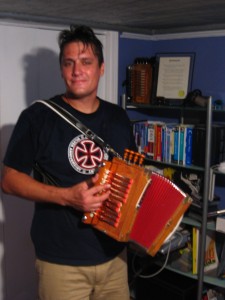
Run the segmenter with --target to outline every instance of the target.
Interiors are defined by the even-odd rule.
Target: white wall
[[[47,98],[56,94],[64,92],[64,85],[60,76],[58,60],[58,49],[57,38],[59,30],[64,28],[17,23],[7,23],[1,22],[0,27],[0,142],[0,159],[2,161],[12,130],[21,111],[36,99]],[[6,195],[1,192],[0,211],[0,300],[36,300],[36,282],[34,266],[34,252],[29,233],[33,210],[33,203],[14,197]],[[103,43],[106,68],[105,76],[102,78],[99,91],[99,96],[112,102],[117,103],[118,68],[118,34],[115,32],[97,31],[96,33]]]

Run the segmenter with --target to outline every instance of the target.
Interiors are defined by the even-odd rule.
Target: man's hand
[[[93,185],[97,182],[98,178],[98,174],[96,174],[91,180],[85,181],[75,185],[69,188],[65,191],[65,205],[71,206],[80,211],[87,212],[92,211],[96,211],[109,196],[110,192],[110,186],[109,184],[99,185]]]

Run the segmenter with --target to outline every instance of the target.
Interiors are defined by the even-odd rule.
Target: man
[[[83,213],[97,210],[110,194],[110,188],[109,184],[101,185],[95,185],[99,176],[95,175],[96,167],[105,159],[110,158],[109,153],[70,125],[43,103],[36,102],[21,113],[9,143],[5,157],[2,184],[3,191],[36,202],[31,231],[31,235],[37,258],[36,263],[39,279],[39,300],[52,300],[87,299],[106,300],[129,299],[125,245],[112,239],[101,232],[82,222]],[[135,149],[129,120],[124,110],[118,106],[107,102],[97,97],[98,82],[104,73],[104,63],[101,43],[97,38],[91,28],[84,26],[71,26],[70,30],[65,30],[60,33],[59,40],[60,53],[59,58],[62,77],[65,83],[66,89],[65,94],[55,96],[51,100],[67,110],[111,146],[122,156],[125,148]],[[44,178],[50,178],[56,185],[49,185]],[[43,176],[36,172],[36,165]],[[30,176],[34,170],[34,177]]]

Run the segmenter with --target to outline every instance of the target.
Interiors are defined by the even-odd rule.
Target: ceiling
[[[30,21],[35,22],[59,24],[85,24],[93,27],[97,29],[106,29],[126,32],[155,35],[155,34],[178,33],[196,31],[203,31],[225,29],[225,0],[134,0],[74,0],[65,0],[67,1],[58,0],[0,0],[0,19]]]

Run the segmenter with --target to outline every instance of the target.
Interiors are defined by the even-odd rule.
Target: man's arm
[[[96,175],[89,181],[84,181],[80,183],[70,187],[65,187],[67,188],[53,186],[41,183],[34,179],[30,176],[22,172],[20,172],[12,168],[5,166],[3,170],[3,173],[1,185],[2,189],[5,193],[10,194],[29,200],[36,202],[44,202],[53,203],[64,206],[70,206],[77,210],[86,212],[91,211],[95,211],[101,206],[102,202],[108,198],[110,191],[110,185],[107,184],[94,186],[94,184],[98,179],[98,175]],[[104,190],[103,194],[101,192]]]

